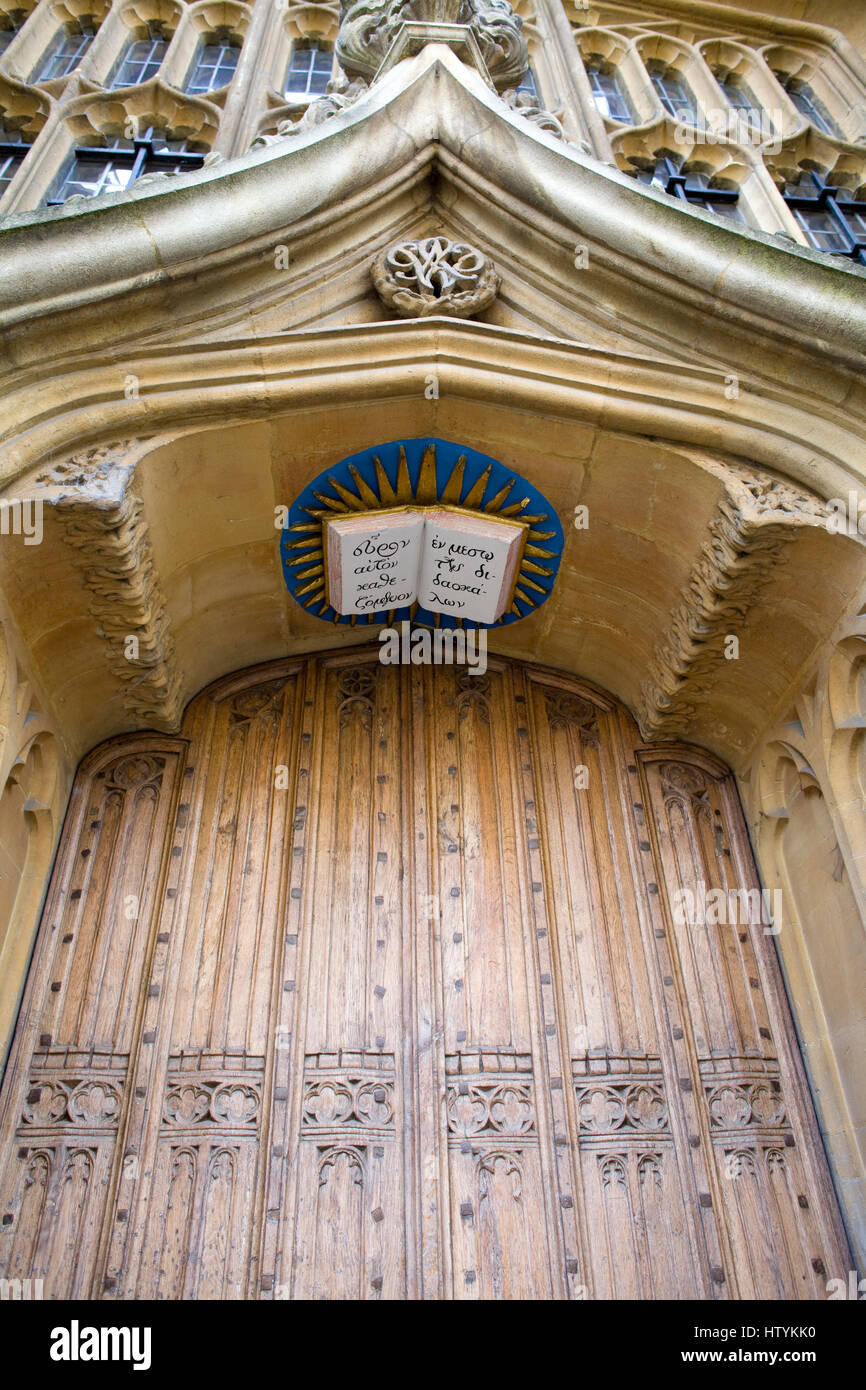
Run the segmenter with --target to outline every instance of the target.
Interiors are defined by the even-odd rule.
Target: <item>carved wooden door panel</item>
[[[191,703],[179,739],[150,735],[112,741],[85,758],[77,778],[2,1097],[0,1267],[6,1277],[41,1278],[52,1297],[309,1298],[817,1297],[849,1260],[776,967],[773,942],[760,923],[701,927],[680,922],[677,893],[754,888],[755,874],[731,776],[697,750],[643,747],[628,712],[585,683],[496,658],[482,677],[454,668],[384,667],[367,651],[273,664],[220,681]]]

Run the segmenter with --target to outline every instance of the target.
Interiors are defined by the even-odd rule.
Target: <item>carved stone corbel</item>
[[[801,526],[826,526],[830,511],[822,499],[761,471],[726,463],[719,471],[725,483],[725,492],[709,525],[709,534],[663,637],[650,659],[648,679],[643,683],[638,721],[645,739],[687,737],[700,702],[709,695],[722,658],[725,638],[742,630],[748,613],[759,597],[770,574]]]
[[[49,489],[72,487],[47,501],[65,521],[64,540],[79,553],[83,581],[91,596],[89,610],[106,645],[109,667],[121,685],[123,705],[135,723],[169,731],[179,729],[185,699],[170,625],[154,563],[142,501],[130,489],[134,464],[128,461],[129,440],[77,453],[44,469],[35,480],[36,485]],[[129,638],[136,638],[136,653],[127,659],[126,648]]]

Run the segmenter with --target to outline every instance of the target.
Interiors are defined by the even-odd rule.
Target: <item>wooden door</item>
[[[0,1259],[5,1277],[42,1278],[50,1296],[137,1298],[318,1298],[819,1297],[850,1264],[779,979],[772,937],[760,923],[699,927],[679,924],[678,890],[753,889],[757,881],[731,777],[697,750],[643,747],[627,710],[585,683],[496,658],[482,677],[456,667],[383,667],[368,650],[274,664],[220,681],[193,701],[178,739],[153,734],[112,741],[85,758],[76,780],[2,1098]]]

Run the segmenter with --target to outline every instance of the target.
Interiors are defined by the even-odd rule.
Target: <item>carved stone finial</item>
[[[433,236],[423,240],[398,243],[383,250],[372,262],[372,275],[376,289],[383,302],[404,317],[421,317],[437,315],[465,318],[482,311],[494,300],[501,280],[489,259],[476,248],[464,243],[456,243],[443,236]]]
[[[405,25],[431,24],[439,41],[447,41],[448,28],[452,26],[455,37],[468,31],[476,42],[493,84],[500,91],[516,86],[526,73],[529,61],[527,45],[522,33],[522,19],[515,14],[507,0],[358,0],[344,6],[336,47],[338,61],[346,72],[373,79]]]

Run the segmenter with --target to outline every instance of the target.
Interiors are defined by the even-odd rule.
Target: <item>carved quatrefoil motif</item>
[[[419,317],[437,315],[466,318],[487,308],[498,292],[500,279],[491,262],[480,250],[465,243],[456,243],[440,235],[421,240],[398,243],[385,249],[372,262],[372,275],[376,289],[383,302],[404,317]]]

